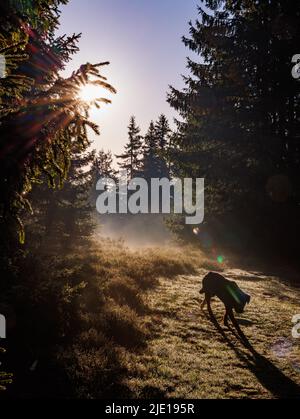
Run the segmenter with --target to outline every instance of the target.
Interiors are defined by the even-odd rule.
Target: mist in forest
[[[96,239],[101,241],[104,238],[123,241],[125,245],[131,247],[164,246],[170,244],[173,238],[172,234],[166,224],[165,216],[159,215],[134,215],[118,216],[108,215],[99,217],[95,231],[95,235]]]

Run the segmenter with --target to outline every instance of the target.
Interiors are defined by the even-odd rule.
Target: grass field
[[[106,245],[102,253],[95,250],[94,259],[101,272],[106,271],[107,297],[106,307],[109,318],[110,338],[113,342],[115,356],[118,360],[119,372],[115,371],[116,382],[110,388],[110,395],[122,397],[143,397],[222,398],[261,398],[300,397],[300,342],[292,337],[292,317],[300,311],[300,289],[292,286],[282,278],[245,270],[234,269],[214,262],[193,248],[159,248],[131,251],[121,246],[117,249],[112,241],[110,250]],[[219,301],[213,302],[214,320],[207,313],[200,310],[200,280],[210,270],[222,270],[226,276],[237,281],[242,288],[252,296],[252,300],[243,316],[238,317],[242,329],[248,339],[249,344],[245,345],[234,330],[222,325],[223,307]],[[110,355],[106,360],[108,371],[110,366]],[[110,379],[110,372],[107,377],[107,383]],[[96,396],[93,390],[91,396]]]
[[[267,398],[300,397],[300,340],[292,338],[292,317],[300,311],[300,289],[288,282],[285,273],[280,276],[231,266],[213,261],[193,247],[162,247],[149,249],[129,250],[122,242],[106,241],[73,250],[58,257],[57,248],[54,257],[41,257],[23,285],[33,290],[31,302],[25,301],[23,314],[17,323],[19,331],[24,329],[24,337],[18,333],[8,348],[8,370],[14,374],[13,384],[7,390],[8,397],[30,398],[35,397],[98,398],[108,397],[113,398]],[[240,326],[248,340],[246,345],[234,329],[223,327],[222,320],[224,312],[221,301],[212,301],[212,307],[215,317],[211,319],[206,310],[201,311],[200,302],[203,297],[199,293],[201,278],[210,270],[221,270],[227,277],[236,280],[243,290],[250,294],[252,299],[244,314],[238,317]],[[34,361],[37,366],[33,371],[30,367]],[[37,328],[43,318],[42,329]]]

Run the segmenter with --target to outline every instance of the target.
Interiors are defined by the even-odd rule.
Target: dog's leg
[[[228,313],[229,316],[232,322],[239,334],[243,334],[237,321],[231,308]]]
[[[204,308],[204,307],[207,302],[207,296],[205,293],[205,297],[201,305],[201,309],[203,312]]]
[[[232,309],[229,314],[229,316],[238,333],[238,334],[245,346],[249,349],[253,351],[254,350],[250,343],[249,342],[247,338],[241,329],[232,311]]]
[[[209,316],[213,316],[213,312],[212,311],[210,302],[211,300],[211,296],[209,295],[207,295],[206,298],[207,305],[209,314],[211,315]]]
[[[226,306],[226,309],[224,317],[224,325],[228,327],[229,326],[228,321],[228,317],[230,316],[229,312],[230,314],[230,308],[229,310]]]

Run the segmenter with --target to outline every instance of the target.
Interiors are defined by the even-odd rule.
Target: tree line
[[[137,124],[134,116],[130,118],[130,123],[128,127],[128,142],[126,143],[124,153],[116,156],[118,160],[118,165],[121,170],[125,170],[131,179],[138,176],[142,176],[146,179],[169,177],[170,173],[169,158],[169,153],[171,142],[172,133],[166,116],[162,114],[156,123],[152,121],[146,134],[142,137],[140,128]]]

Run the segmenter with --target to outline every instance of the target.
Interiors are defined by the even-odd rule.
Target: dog
[[[212,312],[210,302],[211,298],[216,296],[222,301],[225,306],[224,325],[228,327],[228,318],[230,318],[234,325],[239,329],[239,327],[233,313],[233,309],[238,313],[243,313],[246,305],[250,303],[251,297],[247,294],[242,291],[234,281],[230,281],[220,274],[214,272],[210,272],[203,278],[202,285],[202,289],[200,290],[200,294],[205,294],[205,298],[200,308],[203,309],[206,302],[210,315]]]

